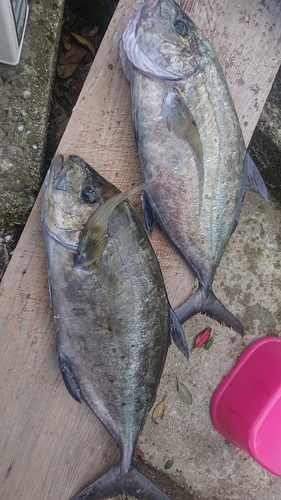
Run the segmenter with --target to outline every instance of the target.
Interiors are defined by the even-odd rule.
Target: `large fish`
[[[141,164],[143,182],[152,182],[143,194],[143,207],[147,230],[150,234],[156,221],[183,257],[198,280],[199,285],[197,291],[175,311],[182,323],[200,311],[243,334],[243,326],[219,301],[212,291],[213,278],[229,239],[237,224],[244,195],[249,185],[268,199],[267,190],[255,165],[247,152],[234,105],[219,60],[209,41],[182,9],[172,0],[146,0],[136,12],[124,31],[120,45],[120,56],[124,71],[131,85],[133,125]]]
[[[84,400],[101,421],[118,444],[121,456],[119,464],[76,496],[74,500],[101,499],[123,492],[131,494],[140,499],[155,500],[169,500],[167,496],[142,475],[132,463],[137,440],[153,402],[170,341],[170,330],[176,330],[182,341],[184,353],[188,356],[183,330],[169,305],[160,268],[145,231],[132,205],[126,199],[128,192],[121,193],[77,156],[70,156],[64,161],[60,154],[53,161],[46,179],[42,215],[47,257],[50,293],[53,306],[57,339],[57,355],[59,365],[66,387],[77,402]],[[132,189],[129,193],[136,192],[139,188]]]

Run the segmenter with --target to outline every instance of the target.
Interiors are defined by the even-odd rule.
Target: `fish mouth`
[[[66,175],[65,175],[69,167],[69,157],[67,158],[65,162],[64,161],[64,157],[63,155],[59,155],[54,159],[53,166],[53,184],[55,189],[66,191],[67,189]]]
[[[157,7],[161,7],[162,0],[146,0],[137,10],[133,18],[129,22],[122,36],[123,49],[128,59],[130,60],[134,67],[138,69],[145,74],[153,77],[155,76],[164,80],[180,81],[188,75],[179,75],[161,67],[146,55],[138,46],[137,35],[139,28],[146,18],[154,16],[153,12]],[[154,17],[159,17],[158,14]]]

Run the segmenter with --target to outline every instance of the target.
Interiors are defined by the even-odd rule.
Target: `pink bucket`
[[[250,344],[241,355],[237,363],[230,373],[219,385],[213,395],[210,408],[211,418],[216,429],[230,442],[249,453],[257,462],[275,475],[281,476],[281,339],[274,337],[265,337]]]

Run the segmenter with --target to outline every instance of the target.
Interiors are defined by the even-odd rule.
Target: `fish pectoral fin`
[[[246,152],[245,161],[245,168],[247,172],[247,187],[249,187],[253,189],[258,193],[268,202],[269,202],[269,197],[267,189],[262,177],[255,163],[252,158],[248,152]]]
[[[91,267],[91,271],[95,269],[100,258],[105,248],[107,238],[103,227],[99,226],[93,226],[89,237],[85,236],[83,238],[81,245],[78,246],[78,251],[74,257],[74,263],[75,267],[80,268]]]
[[[188,361],[189,359],[189,352],[184,331],[181,325],[177,316],[172,308],[170,308],[170,330],[172,338],[175,344],[182,353],[186,358]]]
[[[112,469],[72,498],[72,500],[89,500],[91,499],[100,500],[118,495],[118,494],[123,493],[131,495],[135,498],[141,500],[172,500],[138,470],[135,466],[131,466],[129,470],[126,474],[122,475],[120,470],[120,466],[118,465]]]
[[[163,95],[163,111],[166,116],[166,121],[168,130],[173,133],[179,138],[187,142],[190,147],[195,160],[198,181],[199,201],[201,206],[203,190],[204,182],[204,174],[203,151],[199,130],[192,114],[185,102],[176,88],[172,87],[164,90]]]
[[[142,196],[142,206],[144,217],[145,224],[147,232],[151,237],[153,230],[153,229],[157,221],[156,218],[154,211],[147,193],[146,191],[143,191]]]
[[[198,128],[195,120],[191,112],[177,89],[173,87],[164,90],[163,95],[163,105],[167,126],[169,131],[173,133],[178,137],[188,141],[195,155],[202,164],[203,158],[203,154],[202,145]]]
[[[65,357],[65,356],[58,352],[57,356],[58,360],[58,364],[62,375],[63,380],[67,389],[70,394],[77,402],[81,403],[81,395],[82,397],[80,386],[74,374],[70,363]]]
[[[87,267],[98,262],[105,248],[106,242],[106,237],[108,220],[113,211],[121,202],[126,200],[129,196],[138,192],[144,189],[152,183],[146,183],[119,193],[108,199],[98,207],[96,211],[90,216],[81,232],[79,237],[78,252],[75,256],[74,261],[76,267]]]

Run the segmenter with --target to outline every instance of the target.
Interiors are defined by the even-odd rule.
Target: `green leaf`
[[[72,47],[70,42],[63,38],[62,40],[63,44],[64,47],[66,51],[70,51]]]
[[[179,378],[176,378],[177,382],[177,389],[179,396],[183,403],[190,405],[190,403],[191,405],[193,400],[191,392],[187,389],[188,388],[177,379]]]
[[[167,471],[169,469],[173,466],[174,462],[174,458],[173,458],[169,460],[165,463],[165,466],[164,466]]]
[[[211,346],[212,345],[214,340],[214,336],[212,336],[204,346],[204,349],[208,350]]]
[[[81,44],[85,46],[89,49],[93,56],[95,56],[95,50],[91,43],[83,37],[73,32],[71,32],[71,35]]]

